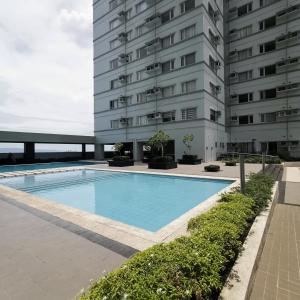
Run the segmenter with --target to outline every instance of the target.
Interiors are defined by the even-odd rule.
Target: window
[[[245,103],[253,101],[253,93],[244,93],[246,94],[242,94],[238,95],[238,103]]]
[[[162,113],[162,121],[163,123],[168,122],[176,121],[175,120],[176,111],[169,111],[171,112],[166,112]]]
[[[139,70],[141,71],[137,71],[136,74],[136,80],[138,81],[143,79],[144,71],[145,70]]]
[[[111,80],[110,83],[110,89],[113,89],[117,87],[118,85],[119,80],[117,79],[113,80]]]
[[[238,117],[239,123],[240,125],[253,124],[253,115],[243,115],[245,116],[240,116]]]
[[[239,7],[238,8],[238,16],[240,17],[245,15],[252,11],[252,2],[251,2],[249,3],[248,3]]]
[[[275,41],[271,41],[260,45],[260,53],[265,53],[273,51],[276,49],[276,43]]]
[[[187,27],[181,30],[180,33],[181,40],[185,40],[190,38],[194,36],[195,36],[196,32],[196,26],[194,23],[194,25]]]
[[[272,113],[266,113],[260,114],[261,120],[262,123],[267,122],[276,122],[277,116],[276,112]]]
[[[195,8],[195,0],[187,0],[183,2],[180,5],[181,13],[183,13],[191,10]]]
[[[190,80],[192,81],[183,82],[182,85],[182,93],[186,93],[193,92],[196,90],[196,80]]]
[[[148,122],[149,120],[147,115],[143,115],[145,116],[138,116],[137,119],[137,125],[141,126],[146,125],[150,122]]]
[[[139,3],[135,6],[136,11],[136,15],[137,14],[145,10],[146,8],[147,10],[147,6],[146,1],[143,1]]]
[[[119,5],[123,3],[125,1],[123,0],[111,0],[109,3],[109,9],[111,10],[115,8]]]
[[[210,28],[209,31],[209,38],[214,47],[218,47],[217,46],[220,42],[220,38],[219,36],[214,34],[211,30]]]
[[[211,92],[213,96],[217,97],[221,90],[221,87],[212,83],[213,82],[210,82],[210,86]]]
[[[174,69],[175,59],[162,63],[161,68],[162,66],[162,73],[166,73],[169,72]]]
[[[247,71],[239,73],[238,74],[238,81],[240,82],[242,81],[251,80],[252,78],[253,71],[251,70]]]
[[[246,26],[240,29],[239,29],[238,33],[239,31],[239,38],[244,38],[252,34],[252,27],[253,29],[252,25],[247,25],[249,26]]]
[[[114,100],[111,100],[110,103],[110,108],[111,110],[114,109],[118,108],[118,103],[119,103],[118,99]]]
[[[259,23],[259,30],[265,30],[272,27],[276,26],[276,16],[272,16],[274,17],[271,17],[260,22]]]
[[[113,49],[117,47],[121,44],[118,38],[115,39],[111,41],[110,42],[110,49]]]
[[[241,60],[246,59],[252,56],[252,47],[249,48],[245,49],[244,49],[237,52],[238,54],[238,60]]]
[[[109,25],[110,29],[111,30],[119,26],[121,23],[119,19],[120,18],[117,18],[115,19],[111,21],[110,21]]]
[[[163,24],[169,21],[174,18],[174,8],[171,9],[161,14],[161,23]]]
[[[114,129],[118,129],[119,127],[119,125],[120,121],[118,120],[111,120],[111,128]]]
[[[195,64],[196,60],[196,56],[195,52],[193,53],[192,53],[185,55],[181,57],[181,67],[190,65]]]
[[[163,87],[162,90],[162,97],[170,97],[174,95],[175,91],[175,86],[173,85],[171,86]]]
[[[267,99],[271,99],[276,98],[276,88],[274,88],[270,89],[264,90],[260,92],[260,99],[262,100]]]
[[[161,39],[161,42],[162,48],[167,48],[173,45],[174,43],[174,34],[172,34],[166,37]]]
[[[118,65],[119,59],[117,58],[111,61],[110,62],[110,69],[114,69],[118,68]]]
[[[140,93],[138,93],[137,96],[137,103],[143,103],[147,102],[147,94],[144,92]]]
[[[183,109],[181,110],[182,116],[182,120],[190,120],[197,119],[197,107],[192,107],[194,108],[189,108]]]
[[[271,65],[260,68],[260,76],[266,76],[276,74],[276,64],[272,65]]]
[[[210,3],[208,5],[208,13],[211,19],[214,21],[214,17],[215,15],[214,10]]]
[[[278,0],[260,0],[260,7],[272,4],[273,3],[280,1]]]
[[[136,29],[136,35],[137,37],[141,35],[148,30],[147,29],[143,24],[141,25],[137,27],[136,27],[135,31]]]
[[[139,49],[137,49],[137,58],[140,59],[141,59],[147,56],[147,47],[143,47]]]
[[[216,72],[220,66],[220,62],[219,61],[214,59],[210,54],[209,57],[209,66],[213,72]]]
[[[216,110],[210,109],[210,120],[214,122],[216,122],[218,118],[218,112]]]

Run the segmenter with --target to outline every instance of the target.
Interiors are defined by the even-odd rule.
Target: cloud
[[[27,0],[25,6],[23,0],[10,0],[1,6],[0,15],[0,58],[0,130],[47,132],[54,132],[74,134],[93,134],[93,101],[92,28],[92,3],[87,0],[45,0],[41,1]]]

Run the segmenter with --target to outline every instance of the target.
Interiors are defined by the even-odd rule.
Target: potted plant
[[[115,166],[119,167],[132,166],[134,165],[134,160],[130,159],[130,157],[128,156],[122,155],[122,151],[124,146],[122,143],[117,143],[113,145],[114,150],[118,153],[118,155],[113,157],[112,160],[108,160],[109,166]]]
[[[194,139],[194,135],[192,134],[188,134],[183,137],[183,143],[186,147],[187,148],[187,152],[185,151],[183,156],[182,154],[182,159],[177,160],[180,164],[184,164],[191,165],[201,164],[202,160],[203,159],[198,159],[198,156],[196,155],[191,155],[190,152],[191,154],[192,143]]]
[[[220,166],[218,165],[207,165],[209,166],[205,166],[204,168],[206,172],[216,172],[220,171]]]
[[[177,163],[175,162],[174,161],[172,157],[168,156],[164,156],[164,149],[166,145],[170,140],[171,139],[169,135],[164,132],[160,130],[159,130],[149,139],[148,144],[150,147],[158,150],[162,153],[160,154],[162,155],[154,157],[149,163],[148,161],[148,168],[153,169],[168,169],[177,168]]]

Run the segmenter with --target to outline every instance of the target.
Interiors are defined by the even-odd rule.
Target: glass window
[[[195,0],[189,0],[182,2],[180,5],[181,13],[183,13],[191,10],[195,8]]]
[[[194,25],[190,26],[181,30],[181,40],[184,40],[192,37],[195,36],[196,31],[196,27],[197,26]]]
[[[171,9],[161,14],[161,23],[163,24],[169,21],[174,18],[174,8]]]
[[[193,92],[196,90],[196,80],[190,80],[192,81],[183,82],[182,85],[182,93],[186,93]]]
[[[115,69],[119,67],[118,66],[119,59],[117,58],[111,61],[110,62],[110,67],[111,69]]]
[[[168,122],[175,121],[175,117],[176,111],[169,111],[171,112],[166,112],[162,113],[162,122],[165,123],[163,122]]]
[[[251,11],[252,11],[252,2],[248,3],[239,7],[238,8],[238,16],[243,16],[247,14]]]
[[[191,108],[182,109],[182,120],[189,120],[196,119],[197,117],[197,108],[195,107]]]
[[[173,45],[174,43],[174,34],[172,34],[166,37],[161,39],[161,42],[162,48],[167,48]]]
[[[136,12],[137,14],[147,9],[147,5],[145,1],[143,1],[139,3],[134,7],[136,8]]]
[[[166,73],[169,72],[174,69],[174,65],[175,61],[174,59],[169,61],[168,61],[164,63],[162,63],[162,73]]]
[[[192,53],[185,55],[181,57],[181,67],[190,65],[195,64],[196,60],[196,56],[195,52],[193,53]]]
[[[174,95],[175,90],[175,86],[173,84],[172,86],[164,87],[162,89],[162,96],[165,97],[170,97]]]
[[[147,56],[147,47],[144,47],[137,50],[137,58],[141,59]]]
[[[121,121],[117,120],[111,120],[111,127],[112,129],[116,129],[119,128],[119,122]]]

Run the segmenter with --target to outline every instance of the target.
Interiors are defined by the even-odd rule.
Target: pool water
[[[59,168],[77,166],[79,166],[92,165],[96,163],[90,162],[84,162],[81,161],[77,162],[61,162],[47,163],[27,164],[29,165],[24,164],[20,165],[8,165],[0,166],[0,173],[9,172],[22,171],[37,170],[42,169]]]
[[[60,203],[137,227],[150,231],[155,232],[208,198],[230,185],[234,181],[228,180],[220,180],[206,179],[172,176],[163,176],[157,175],[119,172],[84,170],[80,171],[24,176],[0,179],[0,183],[7,186],[44,198],[50,201]]]

